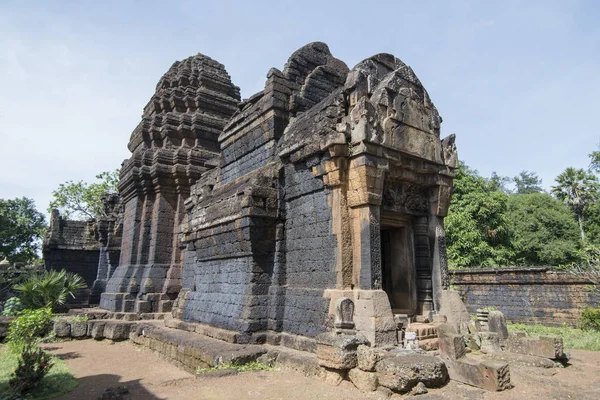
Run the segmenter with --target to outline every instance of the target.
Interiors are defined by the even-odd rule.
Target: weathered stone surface
[[[83,321],[71,320],[70,323],[70,327],[71,325],[70,331],[71,337],[76,338],[81,338],[86,336],[87,334],[87,322]]]
[[[357,349],[357,365],[361,370],[366,371],[375,371],[375,367],[378,362],[385,358],[391,357],[395,356],[384,348],[373,348],[369,346],[365,345],[360,345]]]
[[[355,368],[348,371],[348,378],[359,390],[367,392],[377,390],[378,384],[378,379],[376,373],[364,371],[357,368]]]
[[[490,311],[488,317],[488,330],[497,334],[500,340],[504,340],[508,338],[509,335],[504,315],[501,311]]]
[[[359,335],[353,335],[330,333],[325,333],[317,336],[317,357],[319,364],[324,367],[341,370],[351,369],[357,367],[357,349],[359,345],[363,345],[368,343],[365,338]]]
[[[558,337],[541,337],[537,338],[527,337],[522,337],[510,334],[506,342],[506,350],[511,352],[553,359],[561,359],[565,358],[563,342],[562,338]]]
[[[116,341],[125,340],[129,339],[129,334],[132,327],[135,327],[135,323],[128,322],[114,321],[109,321],[104,324],[102,335],[106,338]]]
[[[438,327],[438,336],[440,353],[449,359],[456,360],[462,358],[466,355],[465,343],[462,335],[457,334],[455,328],[449,324],[443,324]]]
[[[497,352],[501,350],[500,341],[499,335],[494,332],[480,332],[478,335],[481,341],[480,345],[480,349],[482,353],[492,353]]]
[[[54,334],[58,337],[70,337],[71,335],[71,325],[68,320],[60,318],[60,319],[55,320],[53,326],[53,330]]]
[[[543,368],[552,368],[556,367],[555,362],[547,358],[539,357],[528,355],[514,353],[507,351],[501,351],[490,354],[484,355],[484,357],[489,359],[507,363],[510,365],[520,365],[536,367]]]
[[[95,339],[99,340],[104,338],[104,327],[106,323],[106,321],[102,320],[91,320],[93,321],[88,321],[88,335]]]
[[[481,388],[492,391],[501,391],[511,388],[509,366],[507,363],[489,360],[485,360],[481,361],[472,359],[464,356],[463,358],[456,360],[444,358],[444,361],[447,367],[450,379]]]
[[[440,313],[447,316],[447,323],[448,323],[455,327],[458,333],[467,334],[469,333],[469,325],[471,320],[470,315],[458,292],[451,290],[443,290],[440,296],[441,309],[437,311]]]
[[[439,359],[433,356],[419,355],[415,354],[384,359],[377,364],[376,369],[380,385],[384,386],[396,392],[403,393],[410,391],[418,382],[422,382],[428,387],[439,387],[446,383],[448,379],[448,372],[444,363]]]
[[[421,382],[420,382],[413,388],[412,393],[414,395],[421,395],[429,393],[425,385]]]

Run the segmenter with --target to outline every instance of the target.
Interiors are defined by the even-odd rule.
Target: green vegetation
[[[74,297],[76,291],[87,287],[86,283],[80,275],[67,272],[65,270],[57,271],[53,270],[40,274],[32,274],[22,282],[14,286],[14,289],[20,293],[20,298],[24,306],[29,309],[44,308],[49,308],[56,311],[64,304],[69,296]]]
[[[40,245],[40,240],[43,236],[45,229],[45,218],[43,214],[36,210],[33,200],[25,197],[6,200],[0,198],[0,260],[5,258],[12,263],[16,262],[25,263],[38,259],[38,252]]]
[[[596,173],[600,173],[600,150],[590,153],[590,168],[586,171],[582,169],[568,168],[558,176],[550,194],[543,191],[539,177],[534,172],[524,171],[512,179],[492,173],[490,178],[481,177],[477,171],[461,162],[454,181],[454,192],[448,215],[445,221],[446,231],[447,254],[450,268],[521,266],[542,266],[569,267],[574,273],[585,273],[591,277],[593,282],[600,282],[600,251],[600,185]]]
[[[600,332],[600,308],[587,307],[583,312],[580,321],[581,325],[581,329],[586,330],[590,330]]]
[[[24,307],[19,297],[11,297],[5,302],[3,311],[2,311],[1,315],[4,316],[15,316],[21,311],[25,308]]]
[[[26,347],[34,345],[44,336],[49,332],[51,321],[54,315],[49,308],[42,308],[34,310],[25,310],[20,313],[18,317],[11,321],[6,339],[9,349],[15,353],[21,351]]]
[[[58,189],[52,193],[53,199],[50,203],[48,210],[50,214],[54,208],[59,209],[62,215],[67,218],[74,219],[95,219],[105,215],[105,209],[101,199],[111,194],[117,193],[117,188],[119,171],[118,169],[111,172],[102,172],[95,177],[98,181],[90,184],[82,181],[77,182],[69,181],[59,185]]]
[[[600,351],[600,332],[596,331],[584,330],[577,328],[567,327],[569,326],[551,327],[537,324],[533,325],[510,323],[508,325],[509,331],[524,331],[530,336],[536,337],[541,336],[562,336],[565,348],[570,349],[576,349],[596,351]]]
[[[224,370],[233,369],[239,372],[264,371],[273,371],[273,367],[263,363],[257,361],[253,361],[245,364],[229,363],[220,364],[210,368],[201,368],[196,371],[196,373],[202,373],[206,372]]]
[[[38,386],[30,391],[24,396],[19,396],[11,391],[9,385],[9,381],[13,373],[17,369],[19,356],[4,347],[0,346],[0,399],[5,400],[21,398],[21,399],[36,400],[50,399],[74,390],[78,383],[76,379],[69,370],[65,362],[59,358],[53,357],[51,361],[53,366],[48,373],[42,380]]]

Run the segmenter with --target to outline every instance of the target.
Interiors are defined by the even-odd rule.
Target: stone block
[[[494,332],[480,332],[478,335],[481,341],[480,348],[481,352],[487,354],[496,352],[501,351],[500,343],[500,339],[498,334]]]
[[[357,367],[357,347],[362,344],[367,344],[366,339],[359,335],[336,334],[336,333],[329,332],[317,335],[317,349],[316,353],[319,364],[323,367],[331,368],[341,370],[351,369]]]
[[[422,382],[428,387],[439,387],[445,384],[448,379],[448,372],[444,363],[438,358],[432,356],[416,354],[401,355],[391,358],[387,358],[377,363],[376,370],[379,384],[399,393],[405,393],[411,390],[418,382]]]
[[[53,331],[57,338],[58,337],[70,337],[71,335],[71,326],[68,320],[62,319],[57,319],[54,323],[53,327]]]
[[[563,340],[559,337],[542,337],[538,338],[522,337],[515,335],[510,335],[506,341],[506,350],[515,353],[547,358],[552,359],[564,359],[566,356],[564,352]]]
[[[439,348],[439,339],[437,338],[433,338],[429,339],[419,340],[419,348],[420,348],[425,351],[431,351],[438,350]]]
[[[501,311],[490,311],[488,315],[488,330],[497,334],[500,340],[504,340],[508,338],[508,331],[504,315]]]
[[[393,357],[393,354],[386,350],[382,348],[372,348],[366,345],[360,345],[357,349],[357,360],[358,368],[364,371],[375,371],[376,364],[384,358]]]
[[[438,327],[438,337],[440,353],[449,359],[456,360],[465,356],[466,350],[464,340],[462,335],[457,334],[455,328],[449,324],[443,324]]]
[[[458,292],[451,290],[442,290],[440,294],[440,301],[441,307],[438,313],[441,314],[446,315],[448,323],[456,328],[458,333],[468,333],[468,328],[471,318],[469,313]]]
[[[131,327],[135,325],[128,322],[124,322],[110,321],[105,324],[103,332],[104,337],[115,341],[124,340],[128,340]]]
[[[99,340],[104,338],[104,328],[107,322],[103,321],[96,320],[92,322],[92,321],[88,322],[88,331],[91,337],[95,339]]]
[[[481,361],[466,357],[456,360],[443,357],[451,379],[473,386],[492,391],[501,391],[511,388],[509,366],[507,363],[488,360]]]
[[[359,390],[367,392],[377,390],[378,384],[378,379],[376,373],[364,371],[357,368],[355,368],[348,371],[348,378]]]
[[[71,329],[71,337],[77,338],[81,338],[86,336],[87,334],[87,322],[85,321],[70,321]]]

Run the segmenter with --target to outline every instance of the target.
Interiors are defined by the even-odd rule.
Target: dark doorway
[[[397,227],[381,230],[382,268],[382,284],[384,291],[388,294],[393,312],[396,314],[403,314],[414,315],[416,311],[417,300],[416,291],[416,273],[414,265],[413,249],[414,247],[410,228],[405,227]]]

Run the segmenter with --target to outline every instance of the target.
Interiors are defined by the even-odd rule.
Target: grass
[[[29,392],[20,399],[37,400],[49,399],[70,392],[75,389],[78,383],[76,379],[70,371],[64,361],[58,358],[52,357],[53,366],[37,388]],[[9,395],[10,391],[8,382],[18,363],[18,356],[10,351],[4,346],[0,345],[0,400],[6,400],[14,398]]]
[[[222,370],[233,369],[239,372],[264,371],[273,371],[273,367],[263,363],[254,361],[247,363],[243,364],[229,363],[220,364],[216,366],[209,368],[199,368],[195,373],[199,373]]]
[[[562,336],[565,348],[570,349],[576,349],[596,351],[600,351],[600,332],[591,330],[583,330],[566,326],[553,327],[536,324],[537,325],[530,325],[515,323],[508,324],[509,331],[524,331],[530,336]]]

